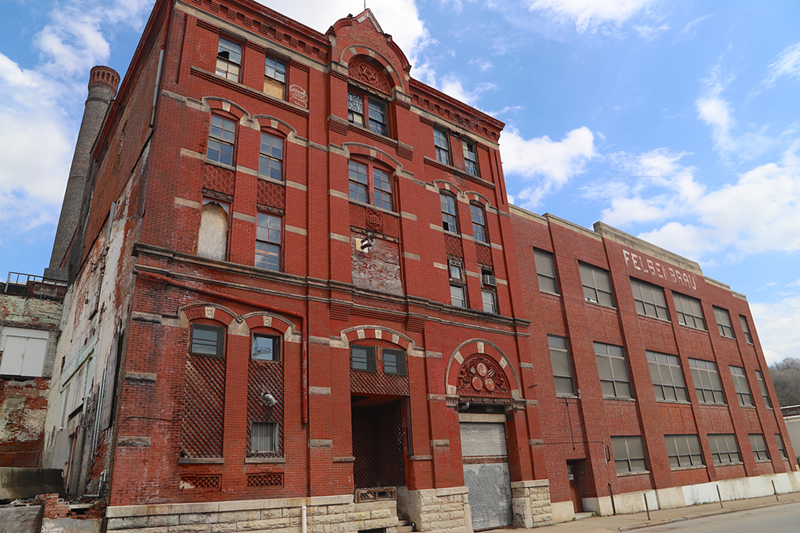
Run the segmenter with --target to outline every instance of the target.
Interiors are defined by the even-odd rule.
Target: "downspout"
[[[167,8],[166,23],[164,37],[159,54],[159,58],[157,70],[157,76],[155,84],[152,107],[151,117],[149,127],[153,128],[156,109],[161,84],[166,46],[171,24],[172,8],[171,3]]]
[[[256,308],[295,317],[301,319],[302,337],[301,359],[302,371],[302,392],[301,401],[302,423],[307,425],[309,420],[308,411],[308,333],[307,320],[304,314],[264,304],[260,302],[223,293],[215,290],[203,288],[193,284],[173,279],[162,275],[137,269],[136,274],[151,279],[161,281],[167,284],[195,292],[239,303]]]

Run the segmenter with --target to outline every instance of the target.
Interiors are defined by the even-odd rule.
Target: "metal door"
[[[482,530],[512,525],[512,499],[504,423],[480,423],[462,422],[460,426],[465,484],[469,489],[468,499],[471,509],[473,530]]]

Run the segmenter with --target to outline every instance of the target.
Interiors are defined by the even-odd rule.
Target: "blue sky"
[[[800,354],[800,181],[800,28],[800,1],[536,0],[366,0],[386,32],[392,34],[413,63],[412,75],[507,122],[501,145],[508,191],[514,203],[539,213],[550,213],[588,227],[600,220],[699,262],[705,274],[748,296],[765,353],[771,362]],[[0,205],[0,278],[10,271],[40,274],[48,262],[91,66],[104,63],[124,74],[152,5],[152,0],[6,0],[0,27]],[[363,0],[262,0],[264,4],[323,32],[338,18],[363,10]]]

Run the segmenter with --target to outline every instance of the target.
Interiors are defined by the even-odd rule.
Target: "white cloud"
[[[482,93],[489,90],[493,90],[497,88],[496,84],[488,83],[484,83],[478,84],[471,92],[464,88],[462,80],[456,73],[448,73],[443,77],[439,83],[432,84],[446,94],[469,105],[474,106],[480,98]]]
[[[800,329],[797,325],[800,314],[800,295],[790,294],[775,303],[751,302],[750,307],[766,360],[770,365],[789,357],[797,357],[800,352]]]
[[[581,33],[594,30],[603,24],[610,23],[618,25],[626,21],[644,9],[653,0],[528,0],[529,10],[545,12],[558,21],[570,21],[575,23],[577,31]]]
[[[486,72],[492,69],[494,65],[493,65],[491,61],[477,59],[473,59],[469,61],[469,65],[477,65],[481,72]]]
[[[634,28],[641,37],[648,41],[655,39],[660,34],[669,30],[670,26],[667,24],[663,24],[659,26],[644,25],[634,26]]]
[[[704,92],[696,99],[695,104],[698,114],[698,118],[711,127],[711,133],[715,148],[725,159],[735,155],[740,160],[752,159],[768,151],[775,144],[775,140],[765,135],[767,126],[762,126],[759,131],[750,131],[737,135],[735,131],[737,126],[730,104],[721,95],[724,90],[735,78],[731,75],[723,76],[719,68],[715,66],[707,78],[702,80],[705,86]]]
[[[370,0],[368,5],[384,32],[392,35],[393,40],[398,44],[414,66],[417,61],[419,52],[431,42],[429,32],[420,18],[418,9],[414,0]],[[363,4],[359,1],[306,0],[302,2],[295,0],[260,0],[261,3],[280,13],[300,21],[305,25],[323,33],[338,20],[350,14],[356,15],[363,10]],[[416,71],[411,74],[418,78]]]
[[[593,133],[585,126],[571,131],[560,141],[553,141],[547,136],[525,140],[516,127],[509,125],[504,132],[501,141],[501,152],[505,176],[516,175],[528,180],[537,180],[536,185],[526,188],[515,195],[516,199],[521,200],[521,206],[532,209],[538,206],[543,197],[560,189],[574,176],[583,172],[585,164],[588,160],[596,156]]]
[[[686,24],[680,33],[680,37],[686,39],[691,39],[695,37],[698,29],[703,22],[713,16],[711,13],[706,15],[702,16],[695,19]]]
[[[776,60],[769,65],[769,71],[767,77],[763,82],[767,89],[774,86],[778,79],[785,76],[791,78],[796,78],[800,79],[800,41],[788,47],[781,52]]]
[[[632,182],[615,182],[607,194],[603,194],[605,184],[587,188],[584,192],[588,197],[606,197],[611,206],[603,211],[602,219],[611,225],[624,226],[636,223],[665,222],[662,226],[638,236],[665,248],[698,260],[718,252],[725,252],[734,257],[767,251],[800,252],[800,170],[795,152],[800,148],[799,141],[782,156],[781,166],[771,163],[741,174],[736,181],[710,190],[695,179],[692,168],[679,166],[679,160],[687,154],[673,154],[661,148],[638,157],[614,155],[624,161],[616,166],[624,170],[646,174]],[[653,169],[649,176],[647,168]]]

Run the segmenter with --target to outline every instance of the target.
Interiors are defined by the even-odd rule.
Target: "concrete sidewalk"
[[[535,533],[547,532],[552,533],[605,533],[637,530],[657,525],[726,513],[730,513],[749,509],[800,502],[800,493],[778,494],[779,501],[773,496],[723,502],[723,508],[717,503],[704,504],[684,508],[651,511],[649,522],[646,512],[632,514],[601,517],[592,517],[535,529],[515,530],[520,532]],[[494,530],[498,532],[508,533],[508,530]]]

